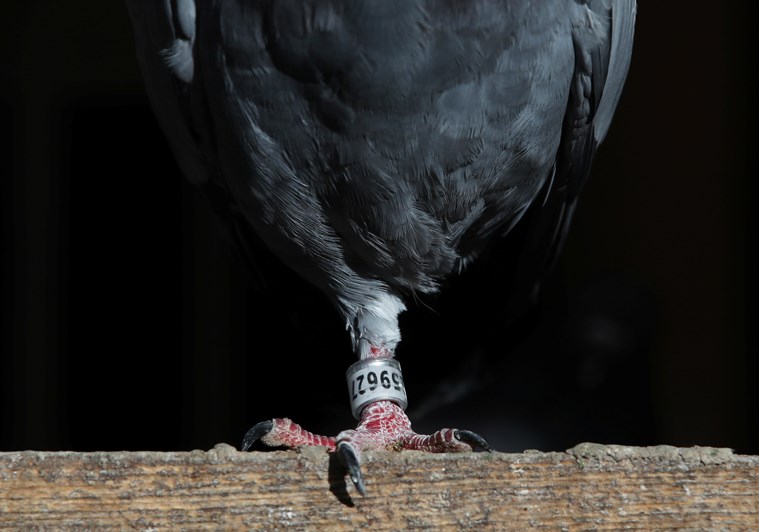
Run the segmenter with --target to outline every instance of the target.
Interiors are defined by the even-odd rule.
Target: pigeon
[[[259,440],[268,446],[322,446],[338,454],[359,494],[367,493],[361,463],[362,451],[380,449],[456,452],[490,449],[485,439],[472,431],[445,428],[428,435],[414,433],[408,416],[405,384],[395,352],[401,338],[398,317],[419,294],[433,294],[527,218],[526,245],[513,259],[518,282],[514,297],[533,298],[560,250],[598,146],[607,134],[630,65],[636,10],[635,0],[208,0],[127,0],[138,56],[150,102],[177,161],[189,181],[201,189],[236,241],[254,263],[256,246],[264,245],[291,269],[323,292],[344,320],[357,361],[346,370],[352,410],[359,424],[332,437],[311,433],[286,417],[256,423],[243,438],[243,451]]]

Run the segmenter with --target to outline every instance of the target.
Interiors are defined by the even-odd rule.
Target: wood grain
[[[522,454],[487,453],[436,455],[417,452],[367,452],[363,465],[369,494],[364,498],[357,494],[336,461],[322,449],[306,448],[298,452],[240,453],[224,443],[207,452],[20,452],[0,453],[0,528],[31,529],[107,529],[132,530],[227,529],[402,530],[493,530],[543,528],[555,530],[636,528],[640,529],[759,530],[759,457],[734,455],[729,449],[656,447],[643,448],[582,444],[564,453],[527,452]]]

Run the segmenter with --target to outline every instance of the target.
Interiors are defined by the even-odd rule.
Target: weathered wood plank
[[[332,456],[314,447],[299,452],[241,453],[222,443],[209,452],[123,452],[113,453],[35,452],[31,451],[0,453],[0,528],[74,528],[162,530],[190,529],[293,528],[319,530],[482,529],[642,529],[759,530],[759,457],[735,455],[728,449],[656,447],[644,448],[582,444],[564,453],[478,454],[435,455],[416,452],[368,452],[364,460],[368,497],[357,495]]]

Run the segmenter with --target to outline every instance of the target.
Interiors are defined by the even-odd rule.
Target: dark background
[[[343,324],[324,298],[268,258],[269,290],[249,287],[242,267],[232,259],[202,198],[181,178],[148,106],[135,60],[129,20],[121,3],[83,0],[73,5],[52,1],[12,2],[0,18],[0,183],[1,213],[0,449],[205,449],[220,441],[236,444],[251,423],[275,416],[290,416],[313,430],[333,433],[352,425],[343,373],[353,361]],[[479,431],[500,450],[563,449],[580,442],[729,446],[745,453],[759,453],[759,410],[757,338],[755,34],[756,7],[747,1],[701,3],[641,2],[631,74],[611,132],[599,155],[562,259],[545,288],[542,308],[516,327],[503,325],[504,283],[498,252],[451,285],[443,297],[425,299],[402,317],[404,340],[398,352],[407,379],[412,420],[420,431],[454,425]]]

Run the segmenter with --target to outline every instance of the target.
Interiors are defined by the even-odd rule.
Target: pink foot
[[[491,450],[485,440],[473,432],[455,429],[442,429],[430,435],[421,435],[412,431],[409,419],[399,406],[389,401],[379,401],[369,405],[362,411],[360,424],[354,429],[341,432],[336,438],[316,435],[303,429],[288,419],[279,418],[259,423],[250,429],[246,434],[242,444],[242,450],[246,451],[258,438],[267,446],[278,446],[295,447],[312,445],[327,447],[330,451],[337,450],[339,459],[346,468],[359,493],[365,496],[365,489],[360,467],[361,451],[383,449],[400,451],[405,449],[432,452],[464,452],[476,449]]]

